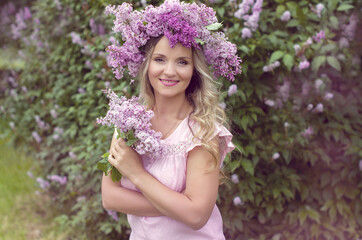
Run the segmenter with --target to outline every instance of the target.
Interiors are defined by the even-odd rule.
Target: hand
[[[140,155],[133,149],[130,147],[126,145],[125,141],[121,138],[117,139],[113,139],[110,150],[110,154],[108,158],[108,161],[124,176],[128,178],[131,176],[136,176],[137,174],[141,174],[146,171],[144,170]]]

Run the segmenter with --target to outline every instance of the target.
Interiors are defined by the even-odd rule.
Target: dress
[[[175,220],[165,216],[153,217],[144,217],[128,214],[127,217],[132,230],[130,240],[224,240],[222,218],[216,203],[208,221],[205,226],[198,230],[194,230],[181,222]],[[171,135],[165,139],[161,140],[161,144],[167,145],[167,149],[162,155],[156,159],[143,155],[142,159],[145,170],[147,171],[167,187],[177,192],[181,192],[185,189],[186,183],[186,169],[188,152],[192,150],[195,146],[200,146],[201,144],[192,140],[193,135],[188,125],[188,117],[182,121]],[[231,143],[232,135],[225,127],[217,125],[213,137],[218,135],[220,143],[220,155],[222,163],[227,153],[234,149],[234,145]],[[134,185],[126,178],[122,178],[121,182],[122,186],[137,191]]]

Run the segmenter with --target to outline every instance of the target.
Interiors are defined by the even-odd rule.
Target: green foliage
[[[360,1],[352,0],[321,1],[325,7],[320,17],[314,11],[318,1],[278,1],[264,1],[258,27],[251,38],[242,39],[241,31],[244,27],[244,20],[234,17],[240,1],[213,1],[212,5],[218,15],[219,22],[223,21],[223,29],[231,41],[235,43],[242,59],[243,73],[235,80],[238,90],[234,95],[228,95],[227,91],[231,83],[221,78],[223,85],[220,101],[225,103],[227,113],[230,117],[233,140],[239,151],[235,151],[225,160],[226,174],[237,174],[241,182],[228,182],[220,187],[219,206],[223,216],[226,239],[356,239],[362,236],[362,179],[359,164],[362,158],[361,125],[361,66],[360,29],[355,27],[355,39],[351,38],[347,30],[353,16],[360,22],[359,10],[362,6]],[[108,86],[117,92],[128,97],[137,94],[137,84],[130,84],[131,78],[126,75],[121,81],[115,80],[107,62],[105,51],[110,35],[121,41],[120,36],[111,34],[112,19],[103,14],[104,7],[108,4],[121,4],[116,1],[88,1],[60,0],[60,7],[50,0],[32,2],[31,8],[33,17],[22,32],[22,38],[3,44],[10,49],[20,49],[23,54],[19,57],[10,58],[9,62],[1,61],[2,80],[0,85],[2,114],[6,120],[14,125],[12,132],[14,143],[28,143],[30,152],[35,152],[43,168],[43,177],[53,174],[68,177],[68,183],[64,186],[54,184],[47,190],[55,199],[55,207],[64,213],[56,218],[58,223],[80,229],[85,239],[128,239],[126,216],[119,214],[119,221],[114,221],[102,208],[100,192],[101,171],[97,170],[96,166],[103,153],[108,150],[113,130],[97,126],[96,118],[104,115],[107,109],[107,102],[100,90]],[[90,25],[90,19],[105,28],[105,35],[95,33]],[[72,43],[71,32],[79,34],[83,44]],[[291,12],[291,19],[285,22],[280,19],[286,9]],[[312,39],[322,29],[326,37],[319,42]],[[263,67],[280,61],[280,66],[265,72]],[[299,70],[299,64],[306,60],[311,63],[308,69]],[[232,199],[239,196],[244,204],[235,206]],[[35,131],[42,138],[39,144],[33,136]],[[8,25],[8,30],[3,32],[9,40],[11,32]],[[132,1],[136,9],[142,6],[140,2]],[[5,80],[15,78],[17,85]],[[102,165],[102,170],[109,170],[106,165]],[[158,5],[159,1],[147,2]],[[310,37],[312,44],[306,43]]]

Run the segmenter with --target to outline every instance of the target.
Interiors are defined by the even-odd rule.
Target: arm
[[[103,173],[101,189],[102,199],[102,203],[104,208],[109,210],[113,210],[127,214],[131,214],[141,216],[160,216],[162,215],[141,193],[122,187],[119,182],[113,182],[110,175],[106,176]],[[112,140],[111,146],[117,143],[116,137],[114,133]]]
[[[113,182],[110,176],[103,175],[102,182],[102,199],[103,207],[106,209],[124,213],[127,214],[131,214],[139,216],[160,216],[162,215],[141,193],[122,187],[118,182]]]
[[[189,152],[187,168],[186,183],[186,188],[184,193],[179,193],[169,189],[148,173],[144,169],[139,167],[134,155],[129,148],[125,145],[124,141],[120,139],[117,146],[112,152],[119,155],[115,158],[109,160],[122,174],[127,176],[159,212],[169,217],[184,223],[193,229],[198,230],[206,224],[211,214],[215,204],[218,190],[219,178],[219,170],[217,167],[210,171],[213,161],[212,155],[208,151],[201,147],[197,147]]]

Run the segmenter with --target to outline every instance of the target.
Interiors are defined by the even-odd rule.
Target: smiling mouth
[[[162,79],[161,79],[159,80],[166,86],[173,86],[175,85],[180,81],[176,80]]]

